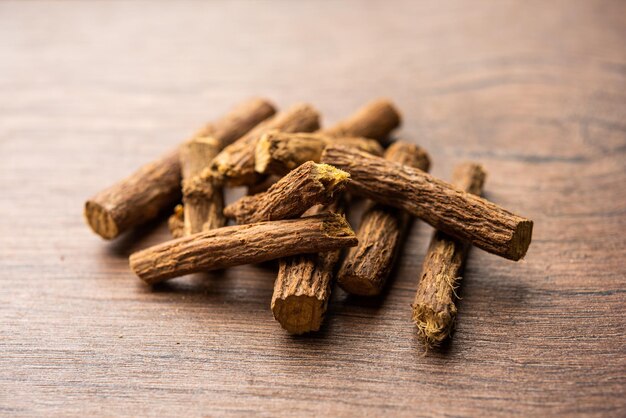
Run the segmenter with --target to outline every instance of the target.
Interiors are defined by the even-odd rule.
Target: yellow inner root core
[[[343,184],[350,179],[350,174],[331,165],[325,164],[316,164],[317,176],[319,180],[329,193],[331,196],[336,186],[340,184],[344,185]]]
[[[85,205],[84,215],[91,229],[105,239],[114,239],[118,234],[118,227],[110,213],[98,203],[91,201],[87,201]]]

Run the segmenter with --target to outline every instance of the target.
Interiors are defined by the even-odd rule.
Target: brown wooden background
[[[626,3],[617,1],[449,2],[250,2],[231,3],[1,2],[0,11],[0,415],[317,415],[571,415],[626,416],[626,237]],[[406,119],[400,137],[417,142],[431,151],[435,174],[447,179],[455,163],[468,159],[483,162],[489,172],[486,197],[535,220],[534,241],[525,260],[515,264],[474,249],[469,258],[455,338],[443,351],[424,355],[410,321],[410,306],[431,228],[417,222],[385,299],[357,299],[336,290],[323,331],[310,337],[290,338],[273,319],[269,307],[274,274],[269,268],[241,267],[216,275],[188,277],[153,290],[142,284],[127,268],[128,253],[168,238],[164,226],[143,229],[109,245],[87,230],[81,216],[83,199],[164,151],[237,102],[252,95],[268,96],[281,106],[308,100],[324,112],[325,123],[332,123],[372,98],[388,96],[398,103]]]

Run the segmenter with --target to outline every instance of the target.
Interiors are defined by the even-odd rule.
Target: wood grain
[[[626,235],[626,5],[620,1],[462,2],[313,2],[0,2],[0,318],[0,414],[10,416],[110,415],[263,416],[447,416],[626,416]],[[533,243],[523,263],[514,263],[477,251],[470,251],[462,287],[456,331],[448,347],[424,356],[412,323],[410,305],[432,229],[419,221],[409,238],[384,298],[368,302],[335,290],[320,334],[291,338],[273,318],[269,307],[276,273],[271,266],[250,266],[174,280],[154,290],[142,284],[128,269],[128,253],[170,239],[164,221],[105,243],[88,230],[81,217],[83,200],[189,137],[200,126],[252,94],[274,99],[280,110],[303,100],[317,106],[327,127],[374,97],[389,96],[403,113],[403,128],[397,135],[430,150],[433,174],[447,180],[455,164],[466,160],[479,161],[491,175],[484,196],[504,207],[512,207],[535,221]]]

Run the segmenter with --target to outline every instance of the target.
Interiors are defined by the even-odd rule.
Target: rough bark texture
[[[86,202],[84,212],[86,220],[93,230],[105,239],[112,239],[128,229],[151,220],[164,210],[174,205],[180,198],[181,169],[178,150],[146,165],[130,176],[97,194]],[[210,136],[224,146],[242,135],[263,120],[275,113],[273,106],[267,101],[260,99],[251,99],[241,104],[214,123],[204,127],[196,136]]]
[[[172,237],[177,238],[181,238],[184,234],[184,210],[183,205],[179,204],[174,208],[174,212],[168,219],[168,228]]]
[[[169,153],[157,160],[145,165],[133,174],[110,187],[98,193],[85,203],[84,214],[87,222],[94,232],[106,239],[112,239],[130,228],[148,221],[154,218],[163,210],[173,206],[180,200],[181,194],[180,185],[181,177],[178,151]]]
[[[401,115],[392,103],[386,99],[377,99],[365,105],[351,116],[345,119],[333,126],[323,131],[323,133],[333,136],[354,136],[370,138],[380,140],[386,139],[390,132],[400,126],[401,122]]]
[[[225,268],[245,264],[257,263],[298,254],[307,253],[324,252],[355,245],[357,241],[356,236],[343,216],[335,214],[325,214],[296,219],[279,221],[274,221],[220,228],[184,237],[161,244],[133,254],[130,258],[130,266],[134,273],[149,284],[196,272]]]
[[[455,304],[456,296],[455,290],[459,284],[464,263],[469,245],[464,242],[455,239],[442,232],[436,231],[432,239],[423,264],[421,278],[412,308],[413,312],[412,317],[417,327],[420,340],[428,347],[437,346],[449,336],[452,331],[457,311]],[[480,165],[468,163],[457,167],[453,176],[453,184],[458,188],[477,195],[481,193],[486,174]]]
[[[255,153],[255,169],[258,173],[284,175],[295,168],[308,161],[319,162],[323,151],[326,146],[333,143],[353,147],[375,155],[382,155],[383,151],[382,147],[376,140],[360,137],[336,137],[319,133],[293,133],[271,132],[262,136],[257,143]]]
[[[278,181],[282,178],[280,177],[282,176],[271,175],[267,176],[264,176],[256,183],[247,187],[247,194],[249,196],[265,192]]]
[[[357,234],[359,241],[358,247],[351,248],[343,262],[338,274],[338,284],[346,291],[353,294],[368,296],[378,295],[382,290],[388,277],[401,246],[410,220],[409,214],[403,210],[390,207],[379,203],[373,205],[363,214]],[[417,145],[401,142],[396,142],[389,147],[385,154],[385,159],[425,171],[429,169],[430,161],[427,153]]]
[[[319,330],[324,318],[331,292],[331,283],[336,265],[341,255],[341,250],[313,254],[303,254],[284,258],[279,261],[279,271],[275,282],[271,305],[274,317],[284,329],[293,334],[299,334]],[[343,214],[344,210],[344,200],[339,198],[327,205],[318,205],[307,211],[306,215],[310,215],[327,212]]]
[[[219,228],[226,224],[226,219],[223,215],[224,200],[222,187],[198,176],[207,167],[219,151],[220,141],[210,136],[204,137],[200,136],[188,141],[180,147],[180,155],[183,181],[182,185],[184,209],[184,226],[183,235],[189,235],[207,229]]]
[[[224,209],[225,216],[233,218],[240,224],[283,219],[298,217],[314,205],[327,203],[339,192],[344,188],[349,179],[349,174],[326,164],[319,164],[309,161],[291,172],[275,184],[266,192],[251,196],[245,196]]]
[[[311,132],[319,129],[319,114],[314,108],[306,104],[298,104],[288,110],[280,113],[243,136],[220,152],[213,161],[209,170],[206,171],[206,175],[214,177],[217,181],[233,186],[250,185],[258,183],[260,175],[254,171],[255,147],[258,140],[264,134],[273,130],[285,132]]]
[[[333,145],[327,147],[323,154],[322,161],[350,173],[351,179],[347,187],[350,192],[368,197],[378,202],[402,209],[424,220],[435,228],[461,240],[467,241],[488,252],[516,261],[524,256],[531,242],[533,222],[512,213],[489,201],[463,191],[420,170],[385,160],[354,149]]]

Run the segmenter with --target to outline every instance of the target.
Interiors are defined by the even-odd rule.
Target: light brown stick
[[[358,240],[347,222],[341,215],[325,214],[289,220],[264,222],[253,224],[224,227],[176,239],[132,254],[130,258],[130,266],[134,273],[147,283],[152,284],[176,277],[196,272],[220,269],[245,264],[257,263],[303,253],[324,252],[355,245]]]
[[[324,318],[331,292],[331,284],[335,268],[341,254],[341,249],[317,254],[303,254],[279,259],[279,271],[274,286],[271,307],[274,317],[284,329],[293,334],[299,334],[319,330]],[[308,215],[329,212],[343,214],[344,210],[344,201],[340,198],[327,205],[317,205],[305,213]]]
[[[325,164],[319,164],[309,161],[292,171],[272,186],[266,192],[251,196],[245,196],[224,209],[225,216],[236,219],[237,223],[241,224],[298,217],[312,206],[329,202],[335,194],[342,190],[349,179],[349,174]]]
[[[405,166],[350,148],[333,145],[326,147],[322,157],[322,162],[333,165],[351,174],[351,180],[348,185],[348,191],[365,196],[378,202],[402,209],[422,219],[437,229],[461,240],[467,241],[488,252],[516,261],[523,257],[526,253],[531,241],[533,222],[512,213],[491,202],[472,194],[467,193],[418,169]]]
[[[178,151],[174,151],[144,166],[128,177],[95,195],[85,203],[84,214],[87,222],[94,232],[106,239],[112,239],[131,228],[155,218],[160,212],[175,205],[180,199],[181,170]],[[219,120],[215,124],[206,126],[202,131],[203,135],[209,133],[221,143],[225,144],[252,128],[256,124],[272,115],[275,111],[272,105],[262,99],[253,99],[245,102]]]
[[[212,229],[221,227],[226,224],[226,219],[223,215],[224,200],[222,188],[218,185],[200,178],[200,174],[210,163],[219,151],[221,141],[211,136],[201,136],[192,139],[180,147],[180,154],[183,182],[184,224],[183,235],[188,235],[199,232],[205,229]]]
[[[461,279],[461,274],[469,245],[453,238],[442,232],[436,231],[432,239],[424,261],[420,280],[413,305],[412,318],[417,327],[420,340],[428,347],[437,346],[449,336],[452,330],[457,313],[457,309],[455,305],[456,295],[455,291]],[[453,184],[458,188],[477,195],[481,193],[486,174],[480,165],[468,163],[457,167],[453,175]]]
[[[381,204],[374,204],[363,214],[357,234],[359,241],[358,247],[351,248],[343,262],[338,274],[338,284],[347,292],[358,295],[371,296],[380,294],[391,271],[405,235],[406,230],[409,225],[410,216],[407,212]],[[403,142],[395,142],[386,150],[385,159],[425,171],[429,170],[430,162],[427,152],[415,145]]]
[[[275,130],[286,132],[310,132],[319,129],[319,113],[312,107],[305,104],[300,104],[294,106],[286,111],[280,113],[257,127],[221,151],[212,162],[210,169],[205,172],[205,176],[211,176],[218,181],[232,186],[251,185],[258,183],[260,175],[254,171],[255,146],[259,138],[266,133]]]
[[[363,137],[381,140],[386,139],[390,132],[400,126],[401,122],[401,116],[399,112],[389,100],[385,99],[377,99],[367,104],[361,108],[350,117],[323,131],[325,134],[338,137],[343,136],[350,136]]]
[[[180,183],[181,179],[178,151],[168,153],[168,154],[144,166],[128,177],[95,195],[85,203],[84,215],[89,226],[104,239],[112,239],[130,228],[148,221],[154,218],[163,210],[174,205],[181,197]]]
[[[274,131],[263,135],[256,144],[255,155],[255,169],[258,173],[267,174],[285,175],[291,170],[308,161],[319,162],[324,148],[328,145],[334,143],[353,147],[375,155],[382,155],[383,150],[380,144],[375,140],[359,137],[335,137],[319,133],[283,133]]]

